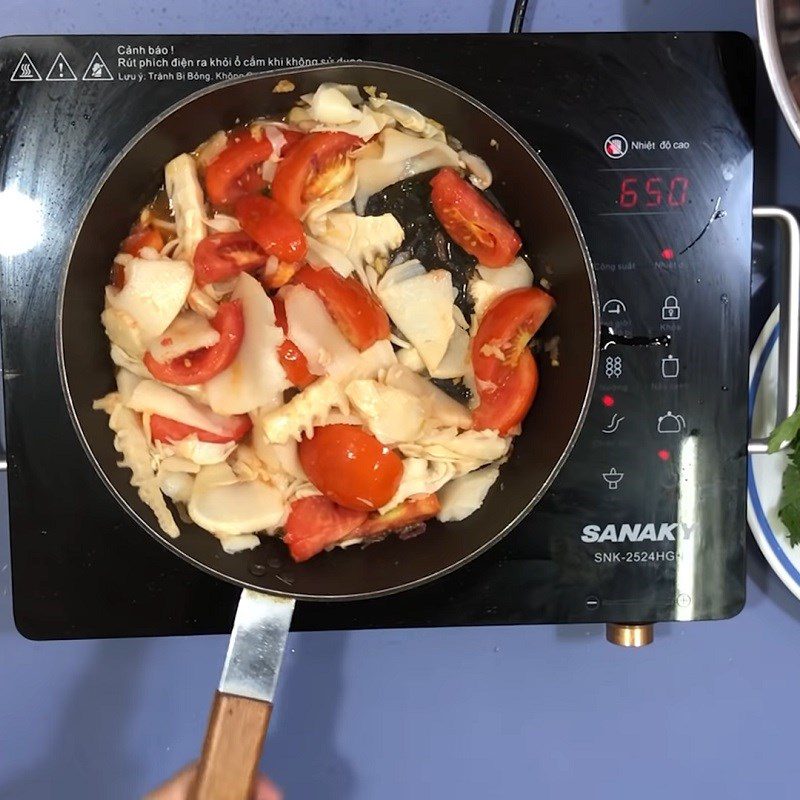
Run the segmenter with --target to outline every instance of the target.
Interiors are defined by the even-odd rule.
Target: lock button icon
[[[678,300],[676,296],[671,295],[666,297],[662,309],[662,320],[680,320],[681,312]]]

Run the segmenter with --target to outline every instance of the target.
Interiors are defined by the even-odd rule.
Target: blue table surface
[[[751,541],[747,605],[731,622],[658,625],[655,645],[637,652],[608,646],[601,626],[520,627],[292,634],[263,765],[291,799],[362,800],[413,798],[624,797],[797,797],[800,789],[797,727],[800,723],[800,605],[773,575]],[[225,651],[225,637],[32,643],[20,637],[12,622],[6,508],[0,533],[0,798],[12,800],[136,798],[198,753],[208,710]],[[0,33],[82,33],[498,31],[508,24],[512,0],[325,1],[186,0],[115,4],[99,0],[4,0]],[[528,31],[703,29],[756,30],[752,0],[529,0]],[[800,151],[782,126],[775,201],[800,205]]]

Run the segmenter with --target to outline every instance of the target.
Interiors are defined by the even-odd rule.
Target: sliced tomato
[[[253,271],[266,265],[267,255],[261,247],[244,231],[216,233],[206,237],[199,242],[196,248],[193,261],[196,281],[199,286],[226,280],[233,277],[244,271]]]
[[[535,360],[526,346],[556,305],[551,296],[540,289],[533,287],[513,290],[503,294],[490,305],[483,318],[471,346],[471,358],[480,403],[473,413],[473,422],[476,429],[495,429],[504,435],[512,428],[520,423],[530,408],[538,387],[538,371]]]
[[[435,214],[451,238],[467,252],[476,257],[481,264],[488,267],[503,267],[511,263],[521,247],[521,240],[514,229],[497,209],[489,203],[479,191],[450,168],[442,168],[431,181],[432,190],[431,199]]]
[[[288,546],[293,560],[297,562],[305,561],[328,547],[343,540],[359,526],[367,517],[366,512],[344,508],[321,496],[314,496],[296,500],[291,506],[289,515],[284,527],[285,533],[282,541]]]
[[[175,385],[188,385],[204,383],[227,368],[233,361],[239,351],[244,335],[244,316],[240,300],[222,302],[210,324],[220,333],[220,340],[212,346],[179,357],[165,363],[158,362],[149,351],[144,355],[144,364],[156,380]]]
[[[252,422],[249,416],[245,414],[230,417],[231,427],[229,434],[225,435],[217,434],[158,415],[153,414],[150,419],[151,436],[154,441],[173,442],[182,440],[192,435],[196,435],[199,441],[214,443],[226,443],[242,439],[252,428]]]
[[[261,170],[261,165],[256,165],[245,170],[237,182],[237,186],[241,188],[242,195],[262,193],[269,185],[267,181],[263,178]]]
[[[395,493],[402,477],[403,469],[402,461],[396,452],[382,444],[372,435],[355,425],[335,424],[315,428],[313,437],[302,439],[299,446],[299,456],[301,464],[309,479],[328,499],[347,508],[370,511],[385,505]]]
[[[165,244],[163,236],[159,230],[152,226],[136,226],[131,232],[129,236],[124,239],[121,245],[121,251],[138,257],[142,249],[148,247],[160,251]]]
[[[285,158],[295,146],[304,138],[308,135],[302,131],[289,128],[280,128],[281,132],[287,142],[283,147],[280,153],[281,158]]]
[[[474,429],[479,430],[491,429],[499,431],[500,435],[505,435],[524,419],[530,409],[538,389],[538,368],[532,354],[527,349],[520,357],[516,369],[504,371],[497,381],[492,384],[495,388],[491,390],[479,391],[480,404],[472,413]]]
[[[347,155],[352,149],[362,143],[358,137],[342,132],[319,132],[306,135],[284,151],[283,158],[279,161],[272,184],[272,197],[298,218],[308,203],[345,183],[352,175],[354,167]]]
[[[314,375],[309,371],[306,357],[292,341],[286,338],[278,348],[278,355],[282,366],[288,378],[295,387],[303,389],[319,377]],[[275,296],[272,300],[277,323],[286,335],[288,331],[288,326],[284,303],[282,299]]]
[[[299,219],[274,200],[260,195],[244,196],[236,203],[235,214],[245,232],[256,241],[267,254],[274,255],[283,261],[292,263],[301,260],[306,255],[307,247],[306,239],[302,224]]]
[[[441,507],[438,497],[434,494],[422,494],[413,496],[384,514],[372,515],[356,529],[354,535],[360,537],[376,537],[397,530],[419,524],[435,516],[439,511]]]
[[[315,292],[323,301],[327,309],[344,335],[354,346],[363,351],[380,339],[388,338],[390,333],[390,324],[386,312],[377,300],[363,285],[358,279],[352,276],[344,278],[328,266],[318,270],[308,265],[301,268],[291,282],[303,285]]]
[[[269,158],[272,152],[272,146],[266,135],[256,140],[248,129],[237,129],[228,134],[228,144],[206,168],[205,181],[207,195],[212,204],[220,206],[230,204],[248,193],[260,191],[267,185],[261,178],[257,167]]]

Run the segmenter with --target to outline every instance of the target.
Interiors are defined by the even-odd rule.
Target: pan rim
[[[277,596],[316,602],[346,602],[387,596],[425,585],[455,571],[480,556],[503,539],[529,514],[547,492],[571,453],[583,428],[595,387],[599,360],[600,328],[600,308],[594,267],[579,221],[565,192],[549,168],[532,146],[514,127],[474,97],[446,82],[414,69],[378,61],[348,61],[263,71],[233,78],[204,87],[177,101],[157,115],[128,141],[105,169],[79,215],[61,271],[55,319],[56,351],[60,383],[71,422],[83,450],[107,490],[134,522],[161,545],[194,567],[218,579],[235,586]],[[66,373],[63,330],[64,306],[67,282],[77,242],[89,214],[99,194],[120,163],[139,142],[165,119],[199,98],[228,87],[253,81],[308,73],[330,68],[343,69],[374,68],[407,76],[427,82],[449,92],[487,116],[516,141],[544,174],[566,211],[581,252],[590,290],[593,321],[591,362],[589,376],[576,423],[568,441],[547,477],[516,516],[479,547],[463,557],[434,572],[404,583],[372,591],[337,595],[319,595],[264,588],[254,583],[233,578],[186,553],[165,533],[160,533],[140,516],[117,490],[98,461],[84,433],[75,408]]]

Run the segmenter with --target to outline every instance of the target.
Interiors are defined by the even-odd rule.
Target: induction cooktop
[[[295,630],[562,622],[643,622],[724,618],[738,613],[744,601],[744,569],[748,324],[751,262],[754,52],[750,39],[737,33],[662,34],[249,36],[105,36],[13,37],[0,40],[0,185],[2,321],[14,614],[19,631],[36,639],[228,632],[239,592],[183,563],[142,532],[109,496],[81,450],[67,416],[58,377],[54,328],[57,287],[80,212],[109,162],[140,128],[174,102],[215,81],[276,68],[364,58],[409,66],[450,82],[488,105],[530,141],[561,182],[579,218],[593,260],[602,308],[603,333],[598,381],[585,427],[567,464],[546,497],[510,536],[474,562],[435,583],[392,597],[354,602],[297,605]]]

